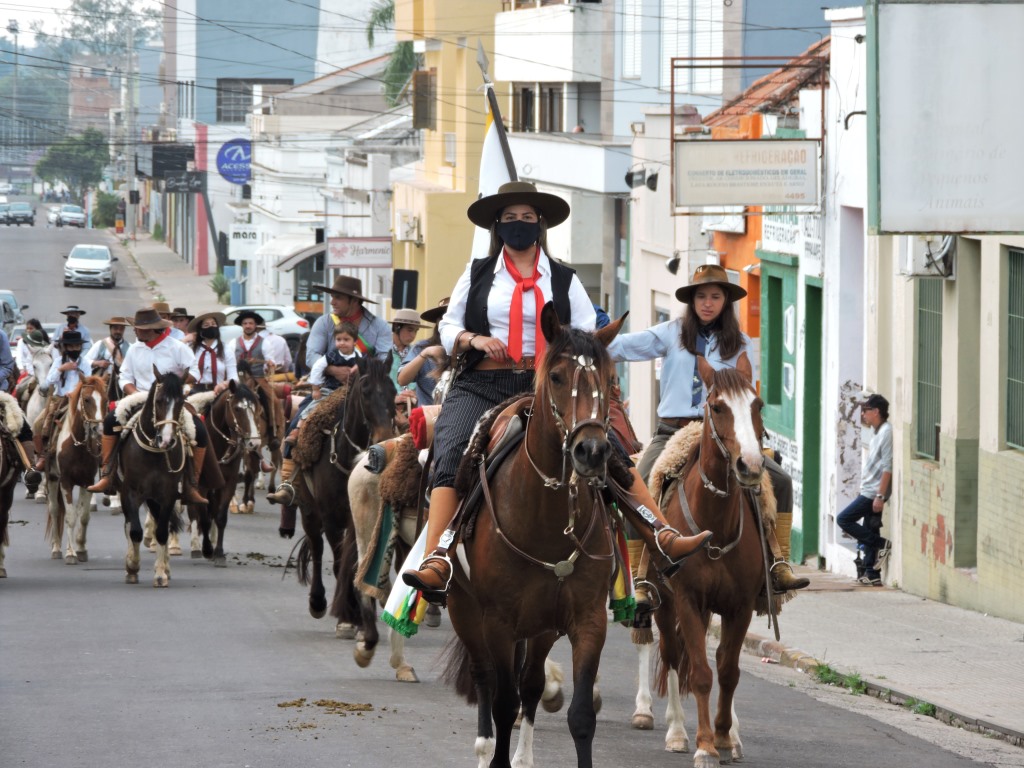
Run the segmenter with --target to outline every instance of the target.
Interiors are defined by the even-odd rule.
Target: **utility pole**
[[[136,210],[134,201],[137,194],[137,182],[135,170],[136,160],[136,140],[134,90],[134,21],[130,21],[127,33],[128,62],[126,84],[126,121],[127,131],[125,148],[126,152],[129,198],[127,202],[126,213],[129,221],[128,226],[129,237],[134,242],[136,238]]]
[[[20,128],[18,112],[18,52],[19,48],[18,44],[19,24],[17,19],[10,19],[7,30],[14,38],[14,65],[13,88],[13,117],[11,121],[12,145],[12,151],[8,157],[12,167],[8,175],[8,181],[12,181],[13,173],[13,166],[16,161],[20,162],[21,158],[17,148],[19,144],[18,137],[23,133]]]

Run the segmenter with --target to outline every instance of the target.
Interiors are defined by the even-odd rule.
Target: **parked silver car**
[[[93,244],[77,244],[66,257],[67,261],[64,270],[64,286],[81,285],[96,285],[109,288],[116,287],[118,257],[112,255],[108,246]]]
[[[63,204],[58,213],[56,222],[57,226],[76,226],[84,229],[86,225],[86,215],[81,206],[68,204]]]

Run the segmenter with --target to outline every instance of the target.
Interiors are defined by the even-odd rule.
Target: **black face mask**
[[[207,327],[200,330],[200,336],[205,339],[217,339],[219,336],[219,329],[215,327]]]
[[[496,233],[502,242],[514,250],[523,251],[538,241],[540,233],[540,224],[536,222],[528,222],[518,220],[509,222],[501,222],[497,224]]]
[[[72,361],[76,361],[79,359],[81,352],[80,350],[68,350],[64,353],[68,359]]]

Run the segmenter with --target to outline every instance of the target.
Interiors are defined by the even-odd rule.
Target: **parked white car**
[[[47,220],[48,224],[52,225],[56,225],[57,221],[60,211],[61,206],[57,205],[50,205],[47,210]]]
[[[60,206],[56,222],[57,226],[76,226],[84,229],[86,225],[86,215],[81,206],[68,204],[65,204]]]
[[[64,286],[83,285],[96,285],[108,288],[115,288],[117,278],[117,257],[112,255],[109,248],[105,245],[91,244],[79,244],[74,246],[68,255],[64,270]]]

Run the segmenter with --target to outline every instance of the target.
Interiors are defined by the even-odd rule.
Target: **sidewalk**
[[[910,699],[935,705],[938,720],[996,736],[1024,748],[1024,625],[917,597],[895,589],[859,586],[846,577],[799,567],[798,572],[811,578],[811,586],[785,605],[779,617],[781,643],[777,643],[765,617],[754,617],[745,644],[747,651],[811,673],[822,663],[845,674],[858,674],[868,687],[868,693],[901,705]]]
[[[899,704],[911,699],[935,705],[937,718],[972,730],[988,732],[1024,748],[1024,625],[916,597],[895,589],[859,586],[847,577],[796,567],[800,573],[809,577],[812,585],[784,607],[780,617],[781,643],[775,642],[765,617],[754,617],[746,642],[747,651],[811,673],[823,663],[839,672],[859,675],[872,694]],[[137,242],[127,245],[146,280],[152,281],[150,291],[154,300],[162,296],[172,307],[183,306],[195,315],[218,306],[207,276],[194,276],[189,265],[161,242],[140,231]]]

